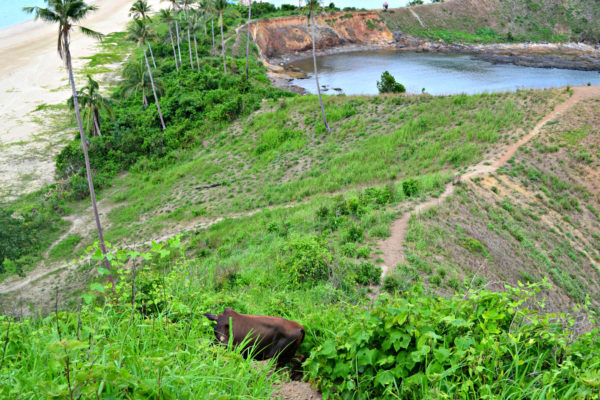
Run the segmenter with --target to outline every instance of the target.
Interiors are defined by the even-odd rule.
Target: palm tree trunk
[[[104,266],[108,273],[107,277],[110,283],[115,287],[115,282],[110,271],[110,264],[107,257],[107,249],[105,244],[100,221],[96,200],[87,146],[80,114],[76,88],[74,80],[70,53],[68,36],[64,36],[63,42],[66,58],[70,84],[71,84],[75,111],[78,124],[84,157],[89,188],[96,225],[98,233],[101,251],[104,257]]]
[[[156,65],[155,60],[153,54],[153,53],[150,42],[148,42],[148,45],[150,52],[153,65],[153,66],[156,70]]]
[[[204,14],[203,17],[203,23],[204,21],[203,25],[204,25],[205,36],[207,36],[207,27],[206,18],[206,14]]]
[[[153,77],[148,60],[146,53],[145,42],[142,42],[142,44],[146,65],[148,70],[152,88],[156,104],[160,119],[163,132],[165,129],[166,131],[166,129],[159,102],[158,98],[154,84]]]
[[[330,132],[330,128],[328,124],[324,110],[320,87],[318,78],[318,74],[316,58],[315,41],[314,19],[313,15],[313,11],[311,9],[310,13],[311,25],[312,43],[314,70],[315,77],[318,94],[319,101],[324,124],[328,132]]]
[[[174,53],[175,62],[176,66],[176,70],[179,71],[178,61],[177,58],[177,54],[175,48],[175,46],[172,33],[172,29],[171,24],[169,24],[169,28],[170,38],[172,44],[172,48]]]
[[[98,120],[97,111],[98,110],[94,110],[93,113],[93,120],[95,129],[98,136],[102,136]]]
[[[245,68],[246,74],[246,79],[250,78],[249,77],[249,58],[250,38],[250,24],[251,18],[252,4],[252,0],[249,0],[249,10],[248,17],[247,32],[247,36],[246,57],[246,70]]]
[[[221,38],[222,54],[224,69],[224,73],[227,73],[226,63],[225,54],[224,38],[223,31],[223,22],[222,11],[220,11],[220,22]]]
[[[215,40],[214,33],[214,20],[211,20],[212,39],[212,49],[213,47],[212,53],[213,58],[216,54]]]
[[[197,63],[197,67],[198,71],[200,70],[200,66],[198,53],[198,49],[197,42],[196,33],[194,33],[194,38],[195,54]]]
[[[192,52],[191,40],[190,33],[189,24],[187,28],[188,44],[189,54],[191,69],[193,70],[194,68]]]
[[[181,54],[180,41],[179,28],[177,20],[177,14],[176,16],[175,23],[176,27],[177,45],[179,58],[179,62],[183,67]]]

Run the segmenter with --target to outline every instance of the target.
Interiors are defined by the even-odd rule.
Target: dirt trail
[[[487,165],[479,164],[469,169],[460,179],[466,179],[485,174],[493,173],[513,156],[518,148],[533,138],[547,122],[552,120],[582,100],[600,96],[600,86],[573,88],[573,95],[540,120],[532,130],[517,142],[508,146],[498,159]],[[383,253],[382,278],[388,275],[392,268],[396,267],[403,259],[402,245],[407,233],[410,217],[441,203],[444,199],[454,193],[455,183],[449,183],[440,198],[431,199],[418,205],[412,210],[406,213],[393,223],[391,227],[391,236],[379,243],[379,248]],[[0,284],[0,294],[11,293],[23,289],[32,283],[63,269],[76,268],[78,264],[68,263],[58,263],[50,266],[44,265],[28,274],[27,278],[19,279],[10,279]],[[164,241],[176,235],[193,230],[207,228],[228,218],[239,218],[252,216],[264,209],[257,209],[247,212],[225,216],[206,221],[196,221],[183,227],[179,227],[178,232],[169,232],[161,236],[150,239],[143,243],[147,245],[154,241]],[[62,240],[71,234],[80,234],[84,237],[87,232],[82,232],[92,224],[90,212],[88,218],[81,218],[71,221],[73,223],[69,231],[62,235],[49,249],[47,253]],[[297,202],[265,208],[270,209],[295,206],[311,200],[308,199],[302,202]],[[357,187],[329,193],[335,195],[349,190],[358,189],[364,185]],[[379,293],[381,286],[373,287],[376,296]],[[104,210],[103,215],[107,214],[109,210]]]
[[[426,27],[422,21],[417,13],[410,7],[408,8],[411,14],[416,18],[420,25],[424,28],[426,28]]]
[[[508,145],[497,159],[486,163],[481,163],[469,169],[458,178],[464,180],[487,174],[493,173],[505,164],[516,152],[520,147],[537,135],[545,124],[553,120],[582,100],[600,97],[600,86],[573,87],[573,95],[555,107],[555,109],[542,118],[530,132],[515,143]],[[457,185],[452,181],[446,187],[442,195],[438,198],[432,199],[420,204],[412,210],[406,213],[392,223],[390,237],[380,242],[378,247],[384,253],[380,256],[384,261],[382,267],[382,280],[400,263],[404,260],[403,244],[408,230],[410,218],[434,206],[438,205],[447,197],[453,194]],[[375,296],[380,293],[381,285],[374,287]]]

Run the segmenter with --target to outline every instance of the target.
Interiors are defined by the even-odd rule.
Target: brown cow
[[[229,343],[230,321],[232,325],[231,330],[233,334],[233,344],[238,345],[243,342],[246,337],[249,339],[243,350],[244,357],[251,351],[254,359],[263,360],[278,356],[278,364],[283,365],[292,359],[304,339],[305,331],[301,324],[279,317],[252,315],[241,314],[234,311],[230,308],[226,308],[224,312],[217,316],[208,313],[204,314],[209,320],[217,322],[214,331],[217,340],[225,344]]]

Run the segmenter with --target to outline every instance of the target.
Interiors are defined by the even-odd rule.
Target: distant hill
[[[598,43],[600,39],[600,1],[596,0],[446,0],[445,2],[390,10],[380,13],[390,29],[414,34],[419,36],[447,38],[457,37],[458,32],[511,41],[582,41]]]

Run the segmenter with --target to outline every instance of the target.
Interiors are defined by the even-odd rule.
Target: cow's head
[[[220,314],[216,315],[208,313],[203,315],[211,321],[216,321],[216,325],[214,327],[214,332],[217,339],[221,342],[226,344],[228,342],[230,329],[230,319],[232,315],[233,310],[230,308],[226,308],[224,312]]]

